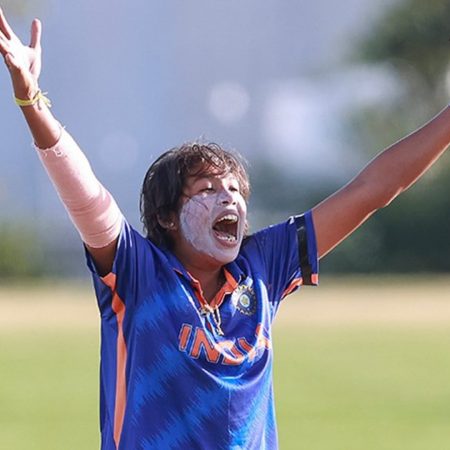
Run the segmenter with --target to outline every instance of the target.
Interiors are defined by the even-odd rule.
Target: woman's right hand
[[[23,44],[13,31],[7,21],[2,10],[0,8],[0,52],[4,59],[11,76],[15,97],[24,100],[32,99],[38,91],[38,80],[41,69],[41,23],[38,19],[34,19],[31,28],[31,41],[29,46]]]

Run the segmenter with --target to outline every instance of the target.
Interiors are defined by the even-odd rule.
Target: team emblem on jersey
[[[237,310],[243,314],[250,316],[256,312],[256,296],[253,289],[251,287],[244,285],[240,285],[233,293],[233,302]]]

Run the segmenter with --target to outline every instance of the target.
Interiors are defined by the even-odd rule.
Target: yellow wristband
[[[28,100],[18,99],[20,98],[15,97],[15,101],[17,105],[22,107],[27,106],[32,106],[39,103],[42,100],[45,105],[50,108],[51,106],[51,102],[45,95],[48,93],[42,93],[42,91],[38,90],[33,98]]]

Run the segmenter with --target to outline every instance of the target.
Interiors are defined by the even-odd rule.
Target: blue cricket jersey
[[[206,305],[199,283],[191,277],[173,254],[156,246],[124,222],[112,271],[105,277],[99,277],[88,254],[88,264],[93,276],[101,317],[101,366],[100,411],[102,450],[173,450],[177,449],[220,450],[273,450],[278,449],[272,379],[273,352],[271,325],[281,300],[302,284],[317,284],[318,265],[316,244],[311,212],[255,233],[244,240],[237,259],[225,267],[226,283],[210,308]]]

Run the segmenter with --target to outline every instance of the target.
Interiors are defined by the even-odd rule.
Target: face
[[[237,257],[242,241],[245,229],[247,208],[246,203],[240,192],[239,184],[235,176],[231,174],[223,176],[216,175],[200,177],[190,177],[187,181],[184,198],[185,199],[180,212],[179,223],[182,239],[191,246],[195,251],[212,258],[216,263],[225,264],[231,262]]]

